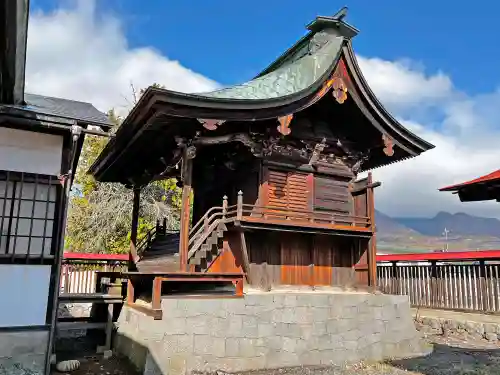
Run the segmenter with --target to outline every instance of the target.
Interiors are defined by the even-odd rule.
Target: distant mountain
[[[439,212],[434,218],[394,218],[393,220],[405,227],[407,227],[423,235],[430,236],[437,236],[442,237],[445,227],[449,232],[449,236],[481,236],[500,237],[500,220],[493,218],[486,218],[474,216],[464,213],[459,213],[453,214],[446,212]]]
[[[377,228],[377,246],[380,251],[387,252],[426,252],[438,250],[448,247],[449,251],[480,249],[500,249],[500,220],[474,216],[463,213],[452,214],[447,212],[440,212],[432,218],[393,218],[377,210],[375,217]],[[445,228],[449,231],[447,241],[443,234]]]
[[[383,236],[389,235],[390,236],[405,236],[418,235],[417,231],[414,230],[408,227],[387,215],[379,211],[375,210],[375,221],[377,229],[377,233]]]

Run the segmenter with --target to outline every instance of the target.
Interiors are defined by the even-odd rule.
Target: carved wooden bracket
[[[186,151],[186,155],[187,159],[194,159],[196,156],[196,147],[194,146],[188,146]]]
[[[290,115],[283,116],[278,118],[278,120],[280,124],[277,128],[280,133],[286,136],[287,134],[288,136],[291,132],[291,128],[290,130],[289,126],[293,118],[293,114],[288,114]]]
[[[388,134],[383,134],[382,137],[383,143],[384,141],[384,146],[385,146],[383,150],[386,155],[388,156],[392,156],[394,155],[393,142],[392,138],[387,135]]]
[[[334,78],[332,94],[333,96],[339,104],[343,104],[347,98],[347,87],[342,78],[338,77]]]
[[[323,86],[319,92],[315,95],[316,100],[322,97],[332,88],[332,94],[336,100],[340,104],[344,103],[347,98],[347,86],[342,78],[335,75],[323,84]]]
[[[313,152],[309,161],[309,165],[313,165],[319,158],[321,154],[321,152],[325,149],[326,145],[326,140],[324,137],[321,142],[322,143],[317,143],[314,148]]]
[[[209,130],[215,130],[221,125],[225,122],[225,120],[205,119],[199,119],[201,118],[197,119],[203,126],[204,127]]]

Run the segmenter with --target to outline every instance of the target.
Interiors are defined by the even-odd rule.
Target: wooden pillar
[[[371,171],[368,175],[367,186],[368,184],[367,195],[368,215],[370,220],[370,224],[372,235],[369,243],[368,252],[368,270],[369,286],[376,288],[376,274],[377,270],[376,259],[376,232],[375,217],[374,194],[374,190],[372,176]]]
[[[189,234],[190,228],[190,200],[192,189],[192,169],[193,159],[195,155],[195,147],[185,147],[183,151],[182,172],[183,185],[181,209],[181,221],[179,250],[180,266],[180,271],[184,272],[188,271]]]
[[[140,195],[140,187],[134,187],[133,192],[133,207],[132,211],[131,232],[131,239],[129,257],[129,270],[134,264],[138,257],[136,246],[137,244],[138,225],[139,219]]]

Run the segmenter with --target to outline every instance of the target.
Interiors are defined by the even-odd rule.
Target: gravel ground
[[[75,375],[141,375],[126,359],[115,357],[105,360],[103,359],[102,354],[98,356],[93,356],[79,357],[78,359],[81,364],[79,368],[68,374]],[[58,375],[65,374],[53,370],[53,375]]]
[[[434,345],[434,352],[426,357],[394,361],[388,361],[384,363],[366,363],[343,366],[315,367],[305,367],[244,372],[236,375],[500,375],[500,346],[481,340],[475,340],[471,338],[465,338],[434,336],[427,339]],[[81,367],[70,374],[77,375],[140,375],[125,359],[115,358],[105,360],[100,356],[81,358]],[[215,375],[226,375],[218,371]]]

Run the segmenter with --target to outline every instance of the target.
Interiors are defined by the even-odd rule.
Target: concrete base
[[[163,320],[155,320],[136,310],[124,307],[119,318],[115,349],[126,356],[147,375],[185,374],[194,371],[238,371],[306,365],[340,364],[345,362],[375,360],[416,356],[427,354],[431,349],[422,342],[413,322],[407,296],[377,295],[365,293],[339,293],[322,291],[318,292],[277,292],[249,294],[242,299],[205,299],[171,298],[162,300]]]
[[[17,332],[0,332],[0,374],[19,375],[29,374],[32,375],[44,374],[45,357],[48,341],[48,331],[19,331]]]

